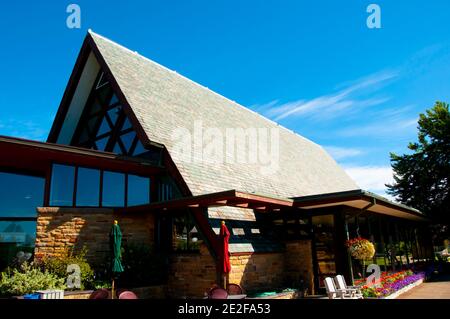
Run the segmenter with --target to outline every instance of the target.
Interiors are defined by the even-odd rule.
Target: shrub
[[[67,249],[62,256],[58,257],[51,257],[45,258],[41,261],[41,265],[42,269],[50,272],[61,278],[67,279],[69,274],[67,271],[67,266],[73,264],[77,264],[80,268],[81,284],[81,290],[92,288],[94,288],[94,273],[86,259],[87,250],[84,246],[80,251],[76,252],[72,249],[72,250]]]
[[[35,292],[39,290],[54,289],[65,289],[64,279],[60,278],[54,274],[49,273],[48,271],[44,271],[25,262],[21,266],[20,268],[14,269],[9,269],[5,272],[1,273],[0,284],[0,296],[17,296]]]

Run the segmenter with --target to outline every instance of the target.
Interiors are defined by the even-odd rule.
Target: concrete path
[[[398,297],[397,299],[450,299],[450,275],[446,275],[435,279],[434,281],[426,282],[406,292]]]

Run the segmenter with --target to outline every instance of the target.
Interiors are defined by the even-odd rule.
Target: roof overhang
[[[117,154],[57,144],[41,142],[10,137],[0,136],[0,167],[4,169],[19,170],[27,171],[31,173],[43,175],[47,172],[50,165],[55,162],[63,164],[85,166],[101,169],[116,170],[122,171],[125,167],[127,171],[138,174],[155,174],[164,171],[163,167],[157,166],[143,159],[117,155]]]
[[[227,206],[250,209],[262,212],[275,212],[287,209],[313,210],[320,208],[343,206],[352,207],[364,211],[380,214],[388,215],[405,219],[426,221],[426,217],[419,211],[404,205],[392,202],[378,195],[366,191],[360,190],[300,197],[292,199],[272,197],[270,196],[243,192],[234,190],[220,192],[207,194],[203,195],[180,198],[162,202],[157,202],[145,205],[123,208],[120,209],[121,212],[128,213],[136,212],[169,211],[191,208],[203,208]]]
[[[402,204],[393,202],[383,197],[367,191],[358,189],[358,190],[324,194],[300,197],[294,198],[294,206],[303,209],[313,209],[340,206],[346,206],[374,213],[388,215],[405,219],[426,221],[427,219],[420,211]]]
[[[288,208],[293,207],[294,200],[290,199],[285,199],[256,194],[249,193],[232,190],[208,194],[181,198],[163,202],[157,202],[146,205],[130,207],[120,210],[126,212],[172,210],[176,210],[186,208],[213,207],[228,206],[251,209],[258,211],[279,211],[283,208]]]

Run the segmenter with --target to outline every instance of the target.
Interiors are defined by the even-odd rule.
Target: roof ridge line
[[[89,34],[97,36],[110,43],[120,47],[129,52],[137,56],[158,66],[170,72],[174,73],[182,78],[187,80],[192,83],[232,103],[237,106],[255,114],[265,120],[285,130],[289,133],[297,136],[312,143],[320,148],[324,150],[324,148],[319,144],[282,125],[275,121],[268,118],[257,112],[234,101],[195,81],[155,61],[138,53],[138,51],[134,51],[118,43],[95,32],[90,29],[87,30]]]

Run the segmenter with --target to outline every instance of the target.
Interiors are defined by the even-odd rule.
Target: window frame
[[[74,179],[72,199],[72,205],[68,206],[55,206],[51,205],[50,198],[49,194],[49,201],[43,204],[52,207],[61,207],[84,208],[124,208],[136,206],[140,205],[136,205],[128,206],[128,185],[129,175],[138,176],[143,178],[148,179],[149,185],[149,195],[148,193],[149,203],[151,203],[154,198],[154,191],[152,186],[155,182],[155,179],[153,175],[146,175],[129,172],[126,172],[95,167],[82,165],[70,165],[66,163],[58,162],[52,162],[48,182],[48,190],[50,195],[52,188],[52,183],[53,165],[61,165],[75,168]],[[99,187],[99,206],[76,206],[77,191],[78,179],[78,174],[79,168],[93,169],[99,171],[100,178]],[[124,202],[125,206],[103,206],[103,191],[104,171],[121,174],[125,175]]]

